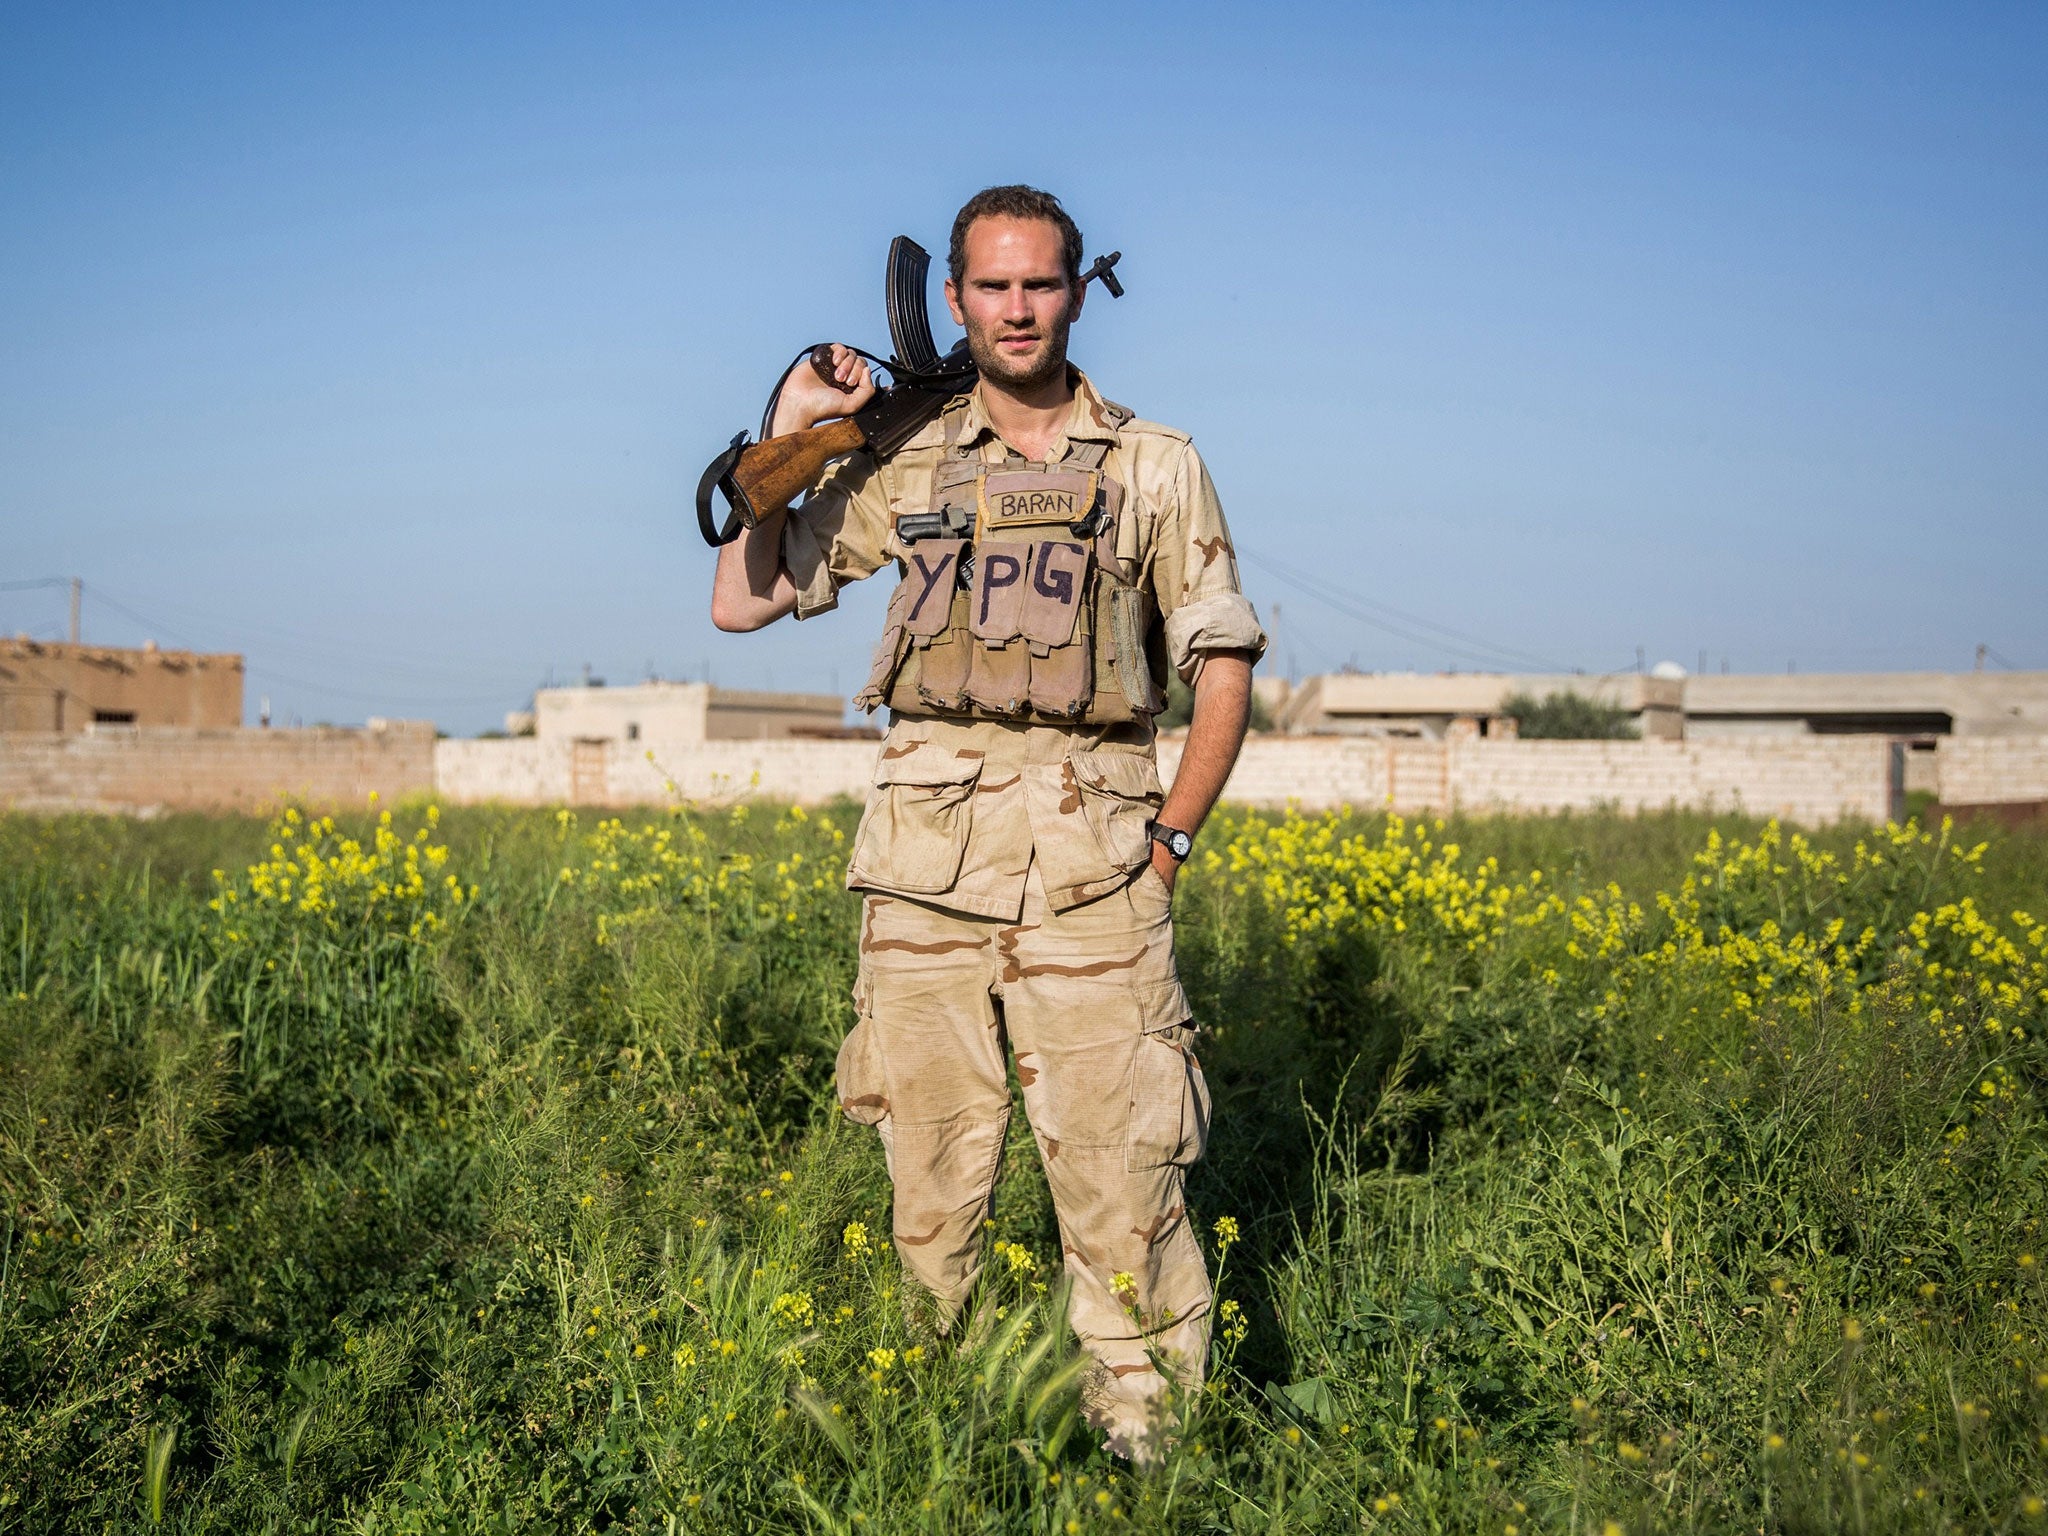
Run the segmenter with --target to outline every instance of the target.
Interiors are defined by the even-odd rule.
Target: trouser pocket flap
[[[871,1022],[863,1018],[858,1021],[842,1042],[835,1066],[835,1084],[841,1110],[849,1120],[862,1124],[877,1124],[891,1112],[885,1077]]]
[[[1132,1068],[1130,1133],[1127,1150],[1127,1169],[1133,1172],[1168,1164],[1189,1165],[1200,1159],[1207,1142],[1211,1105],[1207,1084],[1193,1049],[1195,1030],[1184,1024],[1147,1032],[1138,1041]]]
[[[858,832],[851,870],[852,883],[859,885],[865,876],[888,888],[915,893],[937,893],[950,889],[958,876],[971,826],[974,790],[983,766],[979,755],[964,756],[951,748],[915,741],[886,746],[876,769],[874,789]]]

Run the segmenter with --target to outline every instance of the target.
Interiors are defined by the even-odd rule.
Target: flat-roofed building
[[[1899,737],[2048,735],[2048,672],[1987,672],[1933,672],[1698,675],[1685,680],[1686,733],[1690,737],[1828,734],[1879,734]]]
[[[1567,692],[1627,709],[1645,739],[1702,739],[1743,736],[1878,735],[1929,745],[1937,736],[2048,736],[2048,672],[1732,674],[1689,676],[1667,662],[1649,674],[1333,674],[1309,678],[1293,690],[1278,718],[1282,728],[1298,734],[1354,734],[1441,739],[1448,736],[1496,737],[1515,733],[1504,702],[1518,694],[1538,699]]]
[[[16,638],[0,642],[0,732],[72,734],[98,727],[240,727],[243,713],[244,663],[242,656],[159,649],[153,644],[134,649]]]
[[[681,745],[703,741],[846,736],[845,701],[835,695],[729,690],[702,683],[650,682],[616,687],[601,685],[541,689],[535,696],[531,730],[542,739],[633,742],[642,740]]]
[[[1503,709],[1507,699],[1523,693],[1539,699],[1564,691],[1628,709],[1644,738],[1675,739],[1682,736],[1682,680],[1630,673],[1600,676],[1469,673],[1342,673],[1309,677],[1292,691],[1275,723],[1293,734],[1341,734],[1440,739],[1450,736],[1503,737],[1514,735],[1514,721]]]

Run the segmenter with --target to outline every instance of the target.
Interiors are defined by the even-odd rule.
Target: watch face
[[[1167,842],[1170,853],[1177,859],[1184,860],[1191,854],[1192,841],[1188,833],[1175,831],[1169,834]]]

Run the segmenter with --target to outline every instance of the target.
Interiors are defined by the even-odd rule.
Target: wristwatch
[[[1149,824],[1148,833],[1150,840],[1164,846],[1177,864],[1184,863],[1192,852],[1192,836],[1188,833],[1155,821]]]

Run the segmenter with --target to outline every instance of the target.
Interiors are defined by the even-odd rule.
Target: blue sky
[[[1193,433],[1217,478],[1261,613],[1281,609],[1275,664],[1300,671],[1551,664],[1600,671],[1666,658],[1743,670],[1967,667],[1979,642],[2008,664],[2048,668],[2048,430],[2048,9],[2036,6],[1039,6],[1030,8],[11,6],[0,27],[0,581],[82,575],[87,638],[238,649],[281,720],[423,715],[458,733],[492,726],[546,677],[706,676],[733,686],[856,687],[886,594],[872,581],[834,616],[737,638],[704,618],[710,564],[685,505],[703,461],[757,413],[776,369],[800,344],[831,335],[886,351],[880,275],[894,233],[941,250],[953,208],[982,184],[1024,179],[1061,193],[1096,251],[1121,248],[1128,298],[1091,301],[1073,350],[1108,395]],[[0,631],[61,634],[61,590],[0,591]]]

